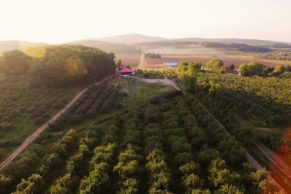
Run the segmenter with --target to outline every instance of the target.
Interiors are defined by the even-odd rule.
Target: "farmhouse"
[[[118,73],[121,75],[134,75],[135,73],[136,72],[132,69],[124,65],[120,65],[118,69]]]

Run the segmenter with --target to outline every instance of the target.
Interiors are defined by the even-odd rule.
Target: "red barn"
[[[124,65],[120,65],[118,71],[119,69],[119,74],[124,75],[131,75],[135,74],[135,71],[132,69],[131,69]]]

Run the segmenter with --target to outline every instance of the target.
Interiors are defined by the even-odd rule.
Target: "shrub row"
[[[168,165],[166,161],[166,155],[163,151],[163,148],[164,136],[160,125],[156,124],[148,124],[144,130],[145,143],[145,147],[144,151],[146,155],[146,168],[149,174],[149,188],[148,192],[151,194],[160,193],[171,193],[170,191],[171,177],[170,171]]]
[[[113,161],[113,158],[117,148],[117,144],[110,144],[110,143],[105,145],[97,147],[94,151],[94,155],[90,163],[91,167],[89,168],[91,169],[88,176],[82,179],[80,183],[79,193],[82,194],[99,193],[103,193],[110,188],[110,174],[111,168],[110,168]]]
[[[57,170],[65,161],[65,160],[70,154],[74,148],[76,144],[76,133],[74,130],[70,130],[56,143],[55,143],[52,149],[52,152],[45,157],[40,166],[37,170],[36,172],[26,179],[22,179],[20,183],[17,186],[15,193],[42,193],[44,188],[44,184],[45,182],[49,177],[52,172],[53,171]]]
[[[111,187],[111,180],[110,178],[112,174],[113,162],[118,146],[116,142],[117,142],[117,137],[118,129],[113,125],[106,129],[104,136],[102,140],[102,145],[95,148],[93,156],[90,162],[90,171],[88,176],[82,178],[79,189],[78,193],[82,194],[101,193],[105,193],[109,191]]]
[[[72,193],[76,190],[76,186],[77,186],[80,180],[79,176],[79,173],[85,164],[85,162],[89,155],[91,154],[90,151],[96,142],[95,137],[86,137],[81,139],[78,150],[68,161],[65,170],[65,174],[57,179],[54,184],[50,187],[49,192],[49,193],[54,194],[60,194],[58,193],[67,194]]]
[[[199,122],[199,123],[206,131],[212,143],[212,146],[217,148],[223,158],[226,159],[229,164],[233,166],[238,167],[242,165],[246,160],[246,152],[245,150],[240,143],[231,136],[218,122],[213,115],[212,115],[194,98],[190,98],[192,99],[188,99],[188,103],[187,105],[192,111],[192,112],[196,117]]]
[[[166,112],[163,115],[164,126],[166,127],[165,132],[167,139],[167,144],[169,145],[171,154],[171,158],[173,158],[173,162],[178,172],[183,191],[186,193],[191,193],[193,189],[196,189],[202,186],[202,184],[198,174],[199,165],[193,160],[193,156],[192,149],[191,145],[188,140],[183,129],[179,128],[178,121],[179,119],[177,114],[170,114]]]
[[[137,124],[138,120],[134,117],[126,122],[124,127],[126,130],[122,145],[124,147],[123,151],[119,155],[118,162],[114,168],[114,171],[117,175],[119,184],[118,193],[125,193],[123,194],[129,193],[134,194],[141,193],[141,187],[140,183],[141,176],[144,172],[144,169],[142,165],[142,156],[139,152],[141,151],[142,137],[141,131],[137,129]]]

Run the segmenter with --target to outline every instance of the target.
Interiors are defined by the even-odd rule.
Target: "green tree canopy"
[[[12,51],[4,52],[0,60],[0,68],[2,72],[8,75],[22,75],[26,74],[29,68],[29,65],[30,57],[29,57],[22,52],[18,50],[16,50]]]
[[[271,71],[272,73],[272,68],[267,67],[260,63],[256,62],[251,62],[249,63],[240,65],[239,69],[238,67],[238,72],[239,72],[241,76],[267,76]]]
[[[197,62],[180,62],[178,66],[178,70],[177,70],[179,74],[184,75],[186,75],[192,77],[198,72],[202,70],[201,69],[202,64]]]
[[[279,65],[275,66],[275,67],[273,71],[274,74],[277,75],[283,74],[286,70],[285,66],[283,65]]]
[[[226,67],[225,69],[224,64],[222,60],[218,59],[213,59],[209,61],[208,62],[205,66],[206,70],[218,73],[222,73],[226,72]]]
[[[33,55],[29,56],[19,50],[10,51],[3,53],[3,55],[0,59],[0,71],[8,75],[22,75],[29,74],[29,81],[31,85],[38,86],[60,87],[73,85],[88,84],[100,80],[113,74],[115,69],[115,57],[113,53],[106,53],[96,48],[81,46],[59,45],[61,46],[55,46],[41,47],[38,49],[42,51],[42,55],[35,56]],[[33,49],[37,52],[37,48]]]
[[[30,75],[31,78],[30,83],[33,85],[41,85],[53,87],[58,87],[82,84],[87,84],[96,81],[113,74],[115,67],[114,54],[109,54],[102,51],[98,49],[81,46],[73,46],[63,45],[61,46],[57,46],[47,47],[46,55],[42,58],[36,60],[31,64]]]

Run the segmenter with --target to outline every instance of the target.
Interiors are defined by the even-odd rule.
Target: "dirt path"
[[[33,132],[30,136],[25,139],[23,143],[14,150],[11,155],[8,156],[0,165],[0,170],[4,169],[6,167],[22,152],[41,134],[47,127],[48,129],[49,124],[54,122],[58,119],[79,99],[88,89],[89,88],[86,88],[83,90],[75,96],[73,100],[72,100],[62,109],[48,121],[45,123],[40,127]],[[104,82],[112,78],[110,77],[96,83],[93,85],[99,85]]]
[[[248,152],[247,155],[247,159],[250,165],[257,170],[262,169],[262,167]]]
[[[266,131],[264,132],[274,133],[275,131],[274,130],[270,128],[260,127],[256,127],[257,130]]]
[[[147,83],[156,83],[162,85],[169,85],[175,88],[176,90],[181,91],[181,89],[177,86],[175,82],[167,78],[163,79],[150,79],[142,78],[131,76],[127,76],[123,78],[127,78],[134,79],[136,80]]]
[[[249,163],[253,168],[257,169],[257,170],[262,168],[262,166],[258,163],[260,162],[257,162],[253,156],[249,154],[249,153],[246,148],[245,150],[246,152],[246,156]],[[220,122],[221,121],[218,121],[214,115],[210,112],[206,108],[200,101],[199,104],[199,105],[212,116],[212,117],[224,131],[229,137],[236,139],[233,135],[231,135],[228,131]]]

